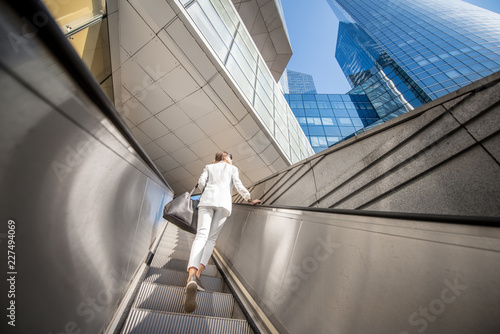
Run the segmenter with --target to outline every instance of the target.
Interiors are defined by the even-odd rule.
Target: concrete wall
[[[252,198],[263,198],[264,204],[400,212],[477,216],[500,216],[500,72],[491,75],[366,132],[334,146],[251,186]],[[234,201],[241,202],[241,198],[237,196]]]

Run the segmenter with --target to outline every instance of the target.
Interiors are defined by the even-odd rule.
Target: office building
[[[250,184],[314,153],[287,104],[277,83],[291,56],[291,50],[279,0],[262,4],[258,1],[232,2],[228,0],[198,1],[80,1],[66,7],[47,0],[46,3],[63,31],[110,97],[130,129],[176,192],[181,192],[193,188],[205,164],[212,162],[214,153],[220,150],[230,151],[236,158],[235,163],[240,167],[243,183]]]
[[[316,89],[312,75],[307,74],[299,72],[293,71],[287,69],[283,74],[280,80],[280,84],[285,94],[315,94],[317,93]]]
[[[285,97],[300,125],[316,153],[326,149],[338,142],[349,137],[357,131],[361,130],[378,121],[380,118],[366,95],[360,94],[285,94]]]
[[[432,1],[426,0],[414,2],[398,0],[388,2],[380,0],[327,0],[340,21],[337,44],[336,58],[353,89],[350,93],[367,95],[381,118],[381,122],[388,120],[497,71],[500,69],[500,15],[461,1]]]

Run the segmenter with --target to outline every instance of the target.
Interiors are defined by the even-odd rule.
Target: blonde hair
[[[214,159],[213,163],[217,163],[221,161],[225,160],[225,159],[229,154],[228,152],[224,151],[220,151],[215,154],[215,161]]]

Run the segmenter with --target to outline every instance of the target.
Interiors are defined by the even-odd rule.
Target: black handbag
[[[190,193],[186,192],[179,196],[178,196],[171,201],[165,205],[163,212],[163,218],[172,223],[183,230],[191,233],[196,234],[197,230],[198,211],[197,208],[199,200],[192,200],[191,197],[192,194],[198,185],[196,185]]]

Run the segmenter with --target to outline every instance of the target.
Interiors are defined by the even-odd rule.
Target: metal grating
[[[148,283],[143,283],[133,306],[135,308],[147,309],[152,310],[180,313],[184,313],[183,307],[184,303],[185,289],[180,287],[166,286]],[[234,297],[230,294],[198,291],[196,298],[198,305],[196,311],[191,314],[219,317],[227,318],[231,317],[234,305]]]
[[[187,270],[188,261],[187,260],[175,258],[164,256],[158,254],[155,255],[151,264],[151,267],[155,267],[159,268],[176,270],[183,271]],[[203,272],[204,275],[211,276],[217,276],[218,274],[217,268],[214,266],[212,258]]]
[[[175,314],[163,312],[157,312],[144,310],[132,309],[122,334],[167,334],[171,333],[180,334],[204,334],[208,333],[215,334],[252,334],[250,326],[246,321],[237,319],[227,319],[181,314]]]
[[[159,268],[150,267],[145,279],[144,282],[148,283],[152,283],[182,287],[186,286],[188,275],[187,271],[168,270]],[[202,275],[201,280],[203,285],[207,291],[218,292],[223,292],[224,284],[222,278]]]

